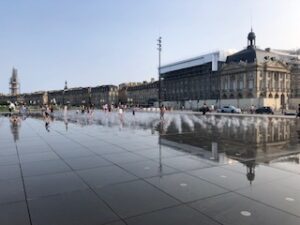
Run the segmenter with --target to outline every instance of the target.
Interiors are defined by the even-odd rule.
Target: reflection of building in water
[[[12,120],[10,125],[11,131],[12,134],[15,142],[19,140],[19,129],[21,125],[19,119],[15,119],[17,120]]]
[[[295,155],[293,154],[291,155],[283,156],[275,159],[270,162],[273,163],[283,163],[287,162],[289,163],[300,164],[300,154]]]
[[[258,118],[254,120],[251,118],[233,118],[215,117],[215,123],[206,123],[205,126],[201,126],[195,122],[195,132],[185,132],[183,128],[183,133],[174,135],[167,135],[173,133],[174,133],[174,124],[171,124],[167,131],[164,131],[166,135],[164,138],[169,140],[202,148],[207,149],[207,147],[213,145],[210,143],[215,142],[218,146],[220,151],[230,155],[232,152],[234,156],[236,151],[239,155],[243,155],[248,159],[253,157],[246,151],[255,149],[258,154],[265,152],[274,153],[278,151],[285,150],[285,145],[296,140],[291,138],[291,129],[295,127],[294,120],[277,118]],[[219,121],[223,124],[218,125]],[[185,124],[181,125],[184,129]]]
[[[269,118],[263,121],[258,121],[250,123],[245,123],[246,118],[242,118],[237,125],[233,125],[231,121],[220,126],[208,124],[205,128],[195,124],[195,132],[182,132],[184,133],[174,135],[170,130],[165,131],[165,135],[161,135],[161,144],[178,148],[179,150],[188,152],[201,157],[204,158],[220,162],[227,162],[232,160],[236,160],[242,163],[246,166],[246,174],[247,178],[251,183],[255,177],[255,166],[260,163],[268,163],[273,160],[282,157],[293,154],[298,154],[300,150],[290,147],[297,143],[293,135],[292,134],[295,128],[294,120],[288,119],[281,119]]]
[[[254,122],[248,120],[247,125],[243,125],[243,119],[239,119],[240,126],[236,126],[231,124],[227,124],[213,131],[219,133],[217,134],[223,138],[228,139],[239,142],[243,142],[255,144],[259,145],[266,143],[270,144],[271,143],[277,143],[283,141],[283,142],[290,139],[290,127],[293,123],[293,121],[289,119],[285,119],[265,118],[265,120],[258,119],[258,121]],[[249,124],[250,121],[253,124]]]

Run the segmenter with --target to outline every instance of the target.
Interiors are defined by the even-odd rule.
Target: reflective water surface
[[[300,148],[299,144],[300,132],[300,122],[294,118],[272,117],[209,115],[205,116],[188,113],[167,113],[161,122],[158,112],[137,112],[134,116],[129,112],[123,114],[96,112],[92,114],[83,114],[71,111],[67,113],[57,112],[47,120],[38,115],[26,118],[12,119],[0,116],[0,224],[154,224],[300,224],[300,190],[299,171]]]

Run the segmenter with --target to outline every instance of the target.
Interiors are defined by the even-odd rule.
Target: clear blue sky
[[[147,1],[139,0],[0,0],[0,92],[8,94],[8,83],[13,65],[18,69],[22,92],[57,89],[63,88],[66,79],[70,87],[83,86],[93,86],[107,84],[118,84],[122,82],[150,80],[151,77],[157,77],[157,59],[156,40],[160,34],[163,39],[163,47],[162,60],[163,64],[199,55],[204,52],[219,49],[240,49],[246,47],[246,37],[251,25],[251,14],[253,27],[257,37],[257,45],[263,48],[268,47],[280,49],[292,49],[300,47],[300,32],[299,28],[300,14],[300,0],[255,0],[251,1],[223,0],[151,0]]]

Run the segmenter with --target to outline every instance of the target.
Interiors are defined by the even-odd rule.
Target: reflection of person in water
[[[118,112],[120,121],[123,125],[124,120],[123,119],[123,108],[120,104]]]
[[[64,122],[66,131],[68,131],[68,119],[65,115],[64,120]]]
[[[12,115],[10,118],[11,126],[11,131],[15,142],[19,140],[19,127],[21,126],[21,122],[20,118],[16,115]]]
[[[160,108],[160,119],[163,120],[164,120],[164,115],[166,111],[166,109],[164,105],[163,104]]]
[[[163,120],[162,122],[161,120],[159,130],[160,135],[162,135],[166,134],[165,124]]]
[[[50,129],[49,128],[51,119],[49,113],[48,114],[47,109],[44,113],[45,127],[48,132],[50,132]]]
[[[255,178],[255,168],[256,164],[255,160],[250,160],[252,161],[248,161],[244,163],[246,165],[247,169],[247,175],[246,173],[247,178],[251,185]]]
[[[25,103],[23,103],[19,110],[19,111],[22,116],[22,117],[26,117],[28,113],[28,110]]]

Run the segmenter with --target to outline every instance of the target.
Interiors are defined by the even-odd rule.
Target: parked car
[[[227,113],[241,113],[241,109],[233,106],[231,105],[227,106],[223,106],[222,108],[218,109],[218,112]]]
[[[271,107],[261,107],[255,110],[256,115],[257,114],[274,114],[274,113]]]

